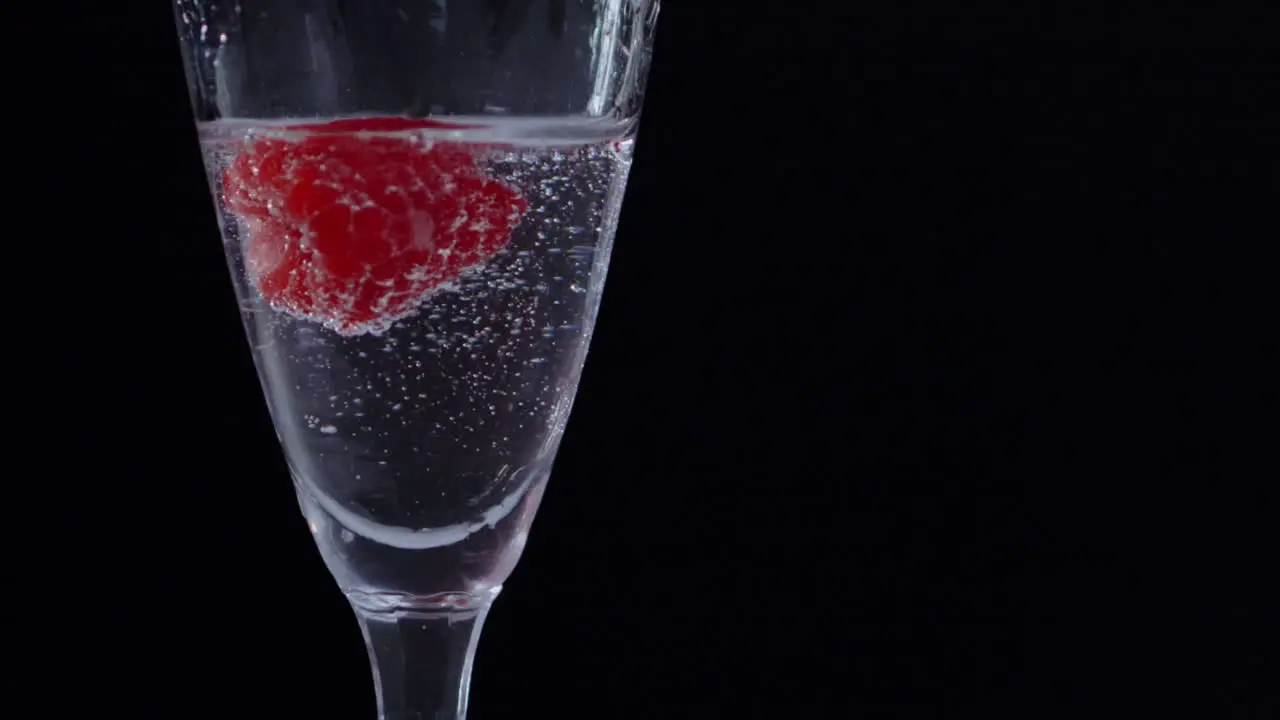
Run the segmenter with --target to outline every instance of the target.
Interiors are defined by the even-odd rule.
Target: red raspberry
[[[383,332],[396,320],[411,314],[425,298],[471,269],[481,266],[506,245],[528,204],[518,191],[486,175],[476,164],[473,153],[460,143],[430,143],[419,138],[376,134],[423,127],[456,127],[433,121],[402,118],[360,118],[284,128],[301,134],[249,138],[222,176],[227,205],[239,220],[245,239],[247,272],[262,296],[277,309],[322,323],[343,335]]]

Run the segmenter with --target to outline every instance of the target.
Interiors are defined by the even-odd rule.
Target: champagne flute
[[[324,560],[359,618],[373,666],[381,719],[464,718],[472,660],[484,619],[522,550],[565,426],[592,332],[632,156],[658,8],[654,0],[175,0],[175,14],[199,137],[232,278],[264,393],[306,520]]]

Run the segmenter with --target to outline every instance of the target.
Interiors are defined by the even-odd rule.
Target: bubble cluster
[[[568,416],[594,318],[623,183],[629,165],[630,141],[610,137],[574,145],[545,146],[534,138],[490,144],[472,151],[484,173],[518,192],[529,205],[507,243],[483,264],[423,299],[415,313],[396,320],[380,334],[343,335],[310,320],[274,309],[255,289],[235,222],[229,222],[225,198],[219,200],[244,314],[277,427],[295,473],[356,514],[392,526],[440,526],[469,520],[457,513],[478,512],[509,494],[509,470],[545,461],[553,453]]]

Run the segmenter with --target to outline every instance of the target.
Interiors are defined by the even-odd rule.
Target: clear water
[[[241,310],[273,419],[292,471],[302,506],[328,565],[347,594],[362,605],[461,604],[501,583],[516,562],[567,420],[595,318],[631,157],[633,125],[580,120],[447,118],[453,122],[485,125],[471,130],[417,130],[401,134],[473,147],[479,167],[522,193],[529,205],[504,250],[424,300],[417,311],[381,332],[347,336],[274,307],[261,296],[245,267],[247,233],[227,206],[221,184],[222,171],[249,138],[279,133],[279,127],[225,120],[199,128]]]

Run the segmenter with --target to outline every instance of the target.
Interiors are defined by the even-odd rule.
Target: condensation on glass
[[[374,113],[405,115],[570,115],[632,117],[639,112],[644,77],[648,68],[658,0],[421,0],[398,3],[357,0],[299,0],[264,3],[227,1],[177,0],[175,6],[197,120],[204,122],[228,118],[324,117]]]

